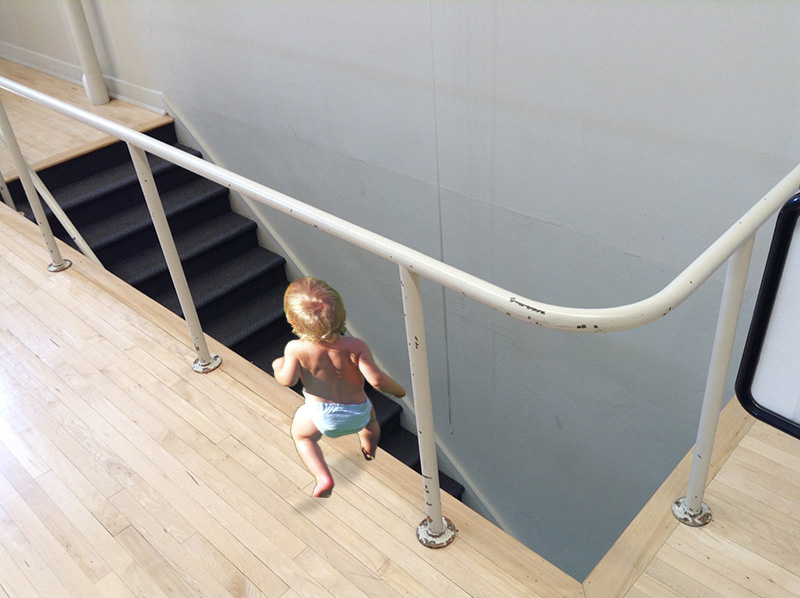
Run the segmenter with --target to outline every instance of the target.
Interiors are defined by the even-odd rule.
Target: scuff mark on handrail
[[[534,312],[542,315],[546,315],[545,311],[528,304],[524,303],[520,301],[515,297],[511,297],[510,302],[517,305]]]

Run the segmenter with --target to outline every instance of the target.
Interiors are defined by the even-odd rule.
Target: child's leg
[[[367,460],[374,460],[380,437],[380,427],[377,421],[376,414],[373,407],[370,416],[370,420],[366,427],[358,433],[361,444],[362,452]]]
[[[315,478],[317,483],[312,493],[313,497],[326,498],[331,495],[334,483],[331,473],[325,461],[324,456],[318,442],[322,435],[314,424],[303,405],[296,412],[292,425],[291,431],[298,453],[306,466]]]

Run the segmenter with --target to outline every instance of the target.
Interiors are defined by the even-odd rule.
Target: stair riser
[[[190,259],[182,259],[183,268],[187,278],[220,264],[221,259],[228,255],[235,255],[245,252],[258,244],[255,235],[252,231],[245,234],[241,234],[230,238],[226,238],[209,249]],[[166,265],[166,261],[161,254],[156,263],[159,271],[143,280],[133,281],[133,285],[142,292],[152,297],[164,294],[172,287],[172,282]],[[108,268],[113,272],[113,266]]]
[[[52,166],[43,170],[38,174],[47,187],[53,190],[61,186],[70,184],[102,171],[131,161],[130,153],[126,144],[121,142],[112,144],[100,150],[83,155],[72,159],[67,162]],[[173,125],[167,125],[150,131],[147,135],[173,145],[178,142]],[[15,181],[9,184],[9,189],[14,197],[25,197],[19,181]]]
[[[266,344],[274,346],[273,359],[281,356],[286,343],[282,341],[270,341],[270,339],[292,339],[291,330],[285,318],[278,318],[264,327],[251,334],[246,337],[233,342],[228,346],[241,355],[246,357],[256,348],[263,349]],[[270,367],[265,371],[272,373]]]
[[[218,317],[233,305],[249,302],[257,297],[261,297],[264,304],[264,311],[281,320],[283,316],[283,309],[278,310],[274,307],[282,301],[283,291],[285,284],[285,273],[281,270],[272,270],[253,280],[241,284],[223,296],[219,297],[200,308],[199,314],[201,321],[209,321]]]
[[[147,228],[127,234],[123,231],[119,231],[121,236],[112,243],[94,251],[103,264],[109,266],[127,258],[133,253],[142,251],[158,242],[154,227],[150,224]],[[218,196],[209,198],[203,202],[168,218],[171,232],[175,236],[205,220],[224,214],[229,209],[229,201],[225,195]]]
[[[387,436],[395,431],[400,428],[400,416],[394,416],[387,418],[382,418],[380,414],[376,410],[376,414],[381,430],[381,434]]]
[[[290,341],[296,339],[296,336],[292,334],[289,326],[285,321],[276,327],[282,330],[282,332],[273,337],[264,339],[258,336],[239,342],[234,349],[238,353],[265,371],[271,374],[272,370],[271,365],[273,361],[283,355],[286,344]]]
[[[66,214],[79,230],[82,224],[107,218],[115,214],[145,203],[144,197],[138,180],[132,180],[111,189],[98,193],[82,197],[80,203],[67,204],[64,208]],[[163,172],[154,173],[157,188],[161,195],[195,179],[195,175],[184,169],[176,168],[170,168]],[[54,195],[60,203],[62,203],[57,191],[53,191]]]

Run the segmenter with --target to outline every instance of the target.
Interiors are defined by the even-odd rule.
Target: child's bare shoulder
[[[307,346],[311,344],[298,339],[295,339],[288,342],[286,346],[284,351],[286,355],[292,355],[296,356],[301,354],[307,351]]]
[[[353,359],[369,358],[371,354],[369,347],[365,341],[361,339],[353,337],[340,337],[340,340],[344,341],[341,346],[349,353]]]

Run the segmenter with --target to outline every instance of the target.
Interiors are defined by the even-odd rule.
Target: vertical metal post
[[[145,152],[129,143],[128,146],[133,162],[167,265],[198,356],[192,366],[193,370],[202,373],[210,372],[218,367],[222,361],[219,356],[210,354],[178,253]]]
[[[63,258],[55,240],[48,220],[30,175],[27,164],[21,151],[2,102],[0,102],[0,130],[10,153],[27,198],[46,245],[53,261],[47,268],[52,272],[58,272],[70,267],[71,262]]]
[[[106,104],[110,101],[97,56],[82,6],[81,0],[64,0],[65,11],[69,22],[83,71],[83,83],[88,99],[95,105]]]
[[[419,447],[427,516],[418,527],[417,534],[418,540],[427,547],[438,548],[448,545],[455,538],[456,530],[452,522],[442,516],[441,497],[432,406],[422,301],[419,276],[400,265],[400,272],[412,381],[412,390],[414,399]]]
[[[724,398],[725,383],[730,364],[734,341],[753,249],[754,237],[750,237],[736,252],[729,261],[718,320],[699,425],[691,474],[686,497],[677,500],[672,508],[674,516],[682,523],[695,527],[706,525],[712,520],[711,510],[703,501],[704,494],[709,472],[715,436]]]

